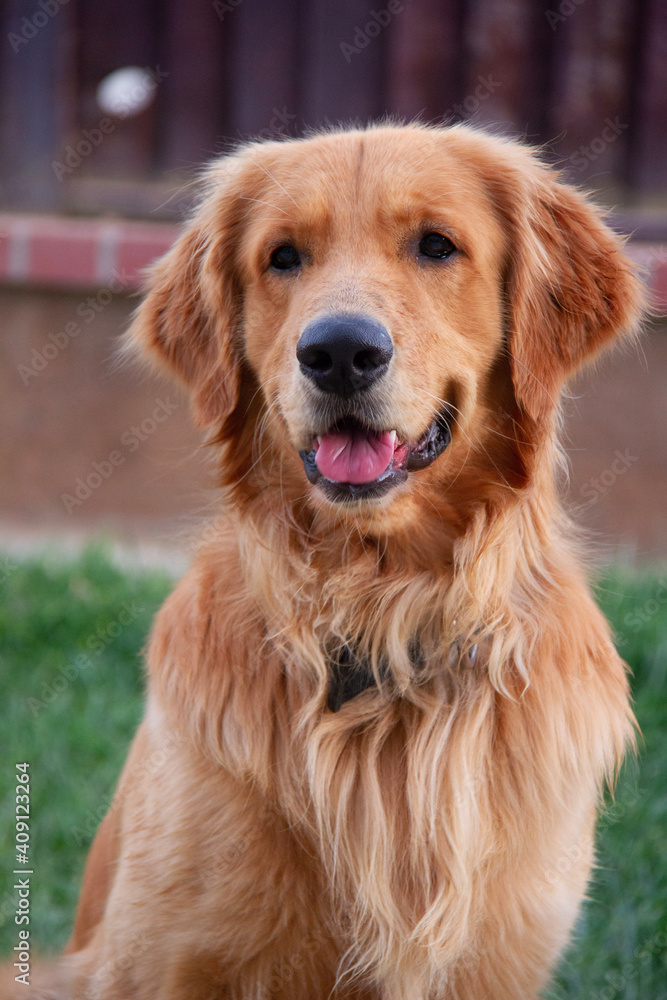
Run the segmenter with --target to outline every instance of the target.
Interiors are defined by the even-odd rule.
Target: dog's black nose
[[[387,331],[377,320],[361,315],[342,314],[317,319],[307,326],[297,344],[296,353],[302,372],[322,390],[347,397],[369,386],[385,374],[393,354],[393,344]]]

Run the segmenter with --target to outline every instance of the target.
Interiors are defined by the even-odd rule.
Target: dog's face
[[[208,195],[190,228],[155,271],[152,290],[140,312],[135,330],[192,386],[199,423],[228,426],[247,457],[245,472],[236,454],[236,474],[246,476],[254,469],[289,483],[315,506],[355,515],[407,509],[413,497],[477,487],[479,497],[495,478],[524,485],[526,448],[545,432],[564,378],[615,333],[633,323],[639,300],[636,282],[613,236],[579,194],[561,184],[526,148],[463,128],[431,129],[409,126],[325,134],[307,140],[251,146],[209,169]]]
[[[306,475],[319,495],[330,503],[355,504],[395,500],[395,491],[405,491],[454,442],[465,445],[466,429],[480,409],[482,384],[502,345],[502,284],[503,234],[482,185],[474,175],[457,184],[466,166],[429,133],[415,133],[413,145],[397,130],[388,134],[330,136],[312,142],[309,171],[303,173],[303,145],[274,150],[265,166],[270,175],[261,196],[267,204],[254,203],[241,253],[246,293],[245,351],[269,404],[284,426],[288,447],[301,454]]]

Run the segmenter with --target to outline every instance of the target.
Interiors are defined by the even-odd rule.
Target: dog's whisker
[[[243,200],[252,202],[264,205],[273,209],[276,211],[280,212],[287,217],[291,218],[288,212],[278,206],[272,204],[261,199],[253,198],[248,196],[240,195],[239,197]]]
[[[275,177],[269,170],[268,168],[259,161],[255,162],[271,181],[279,187],[295,206],[298,210],[298,204],[294,198],[289,193],[286,189]]]

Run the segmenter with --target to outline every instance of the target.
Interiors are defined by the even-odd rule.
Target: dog
[[[91,848],[71,941],[57,973],[62,995],[103,1000],[282,1000],[525,1000],[538,997],[569,938],[594,862],[594,820],[606,782],[612,782],[634,733],[625,667],[591,595],[575,531],[560,504],[559,398],[566,379],[608,344],[635,331],[644,305],[640,281],[600,212],[525,145],[465,126],[383,125],[329,130],[302,139],[250,143],[206,169],[201,203],[175,245],[154,267],[130,332],[131,344],[188,387],[196,421],[219,456],[221,515],[205,532],[194,565],[158,613],[149,646],[147,707],[110,809]]]

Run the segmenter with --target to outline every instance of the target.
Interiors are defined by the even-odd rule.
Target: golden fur
[[[203,202],[176,245],[155,267],[131,333],[132,341],[190,387],[196,419],[219,449],[224,512],[206,534],[193,567],[158,614],[150,644],[148,706],[113,802],[90,854],[74,935],[60,969],[74,998],[340,1000],[520,1000],[537,997],[569,936],[593,863],[594,819],[605,781],[612,779],[633,731],[625,669],[589,591],[570,525],[556,498],[558,400],[565,378],[638,319],[642,293],[619,241],[584,197],[522,145],[470,129],[383,125],[366,130],[332,131],[303,140],[250,144],[208,168]],[[332,311],[371,313],[392,332],[395,360],[376,401],[384,424],[415,440],[445,399],[455,414],[452,444],[437,460],[380,501],[335,505],[308,483],[298,454],[313,438],[313,410],[295,358],[295,343],[309,320]],[[328,651],[350,640],[371,665],[378,683],[332,713],[327,709]],[[420,266],[410,248],[413,233],[444,226],[461,252],[449,266]],[[288,241],[301,247],[307,260],[298,275],[272,273],[266,264],[271,248]]]

